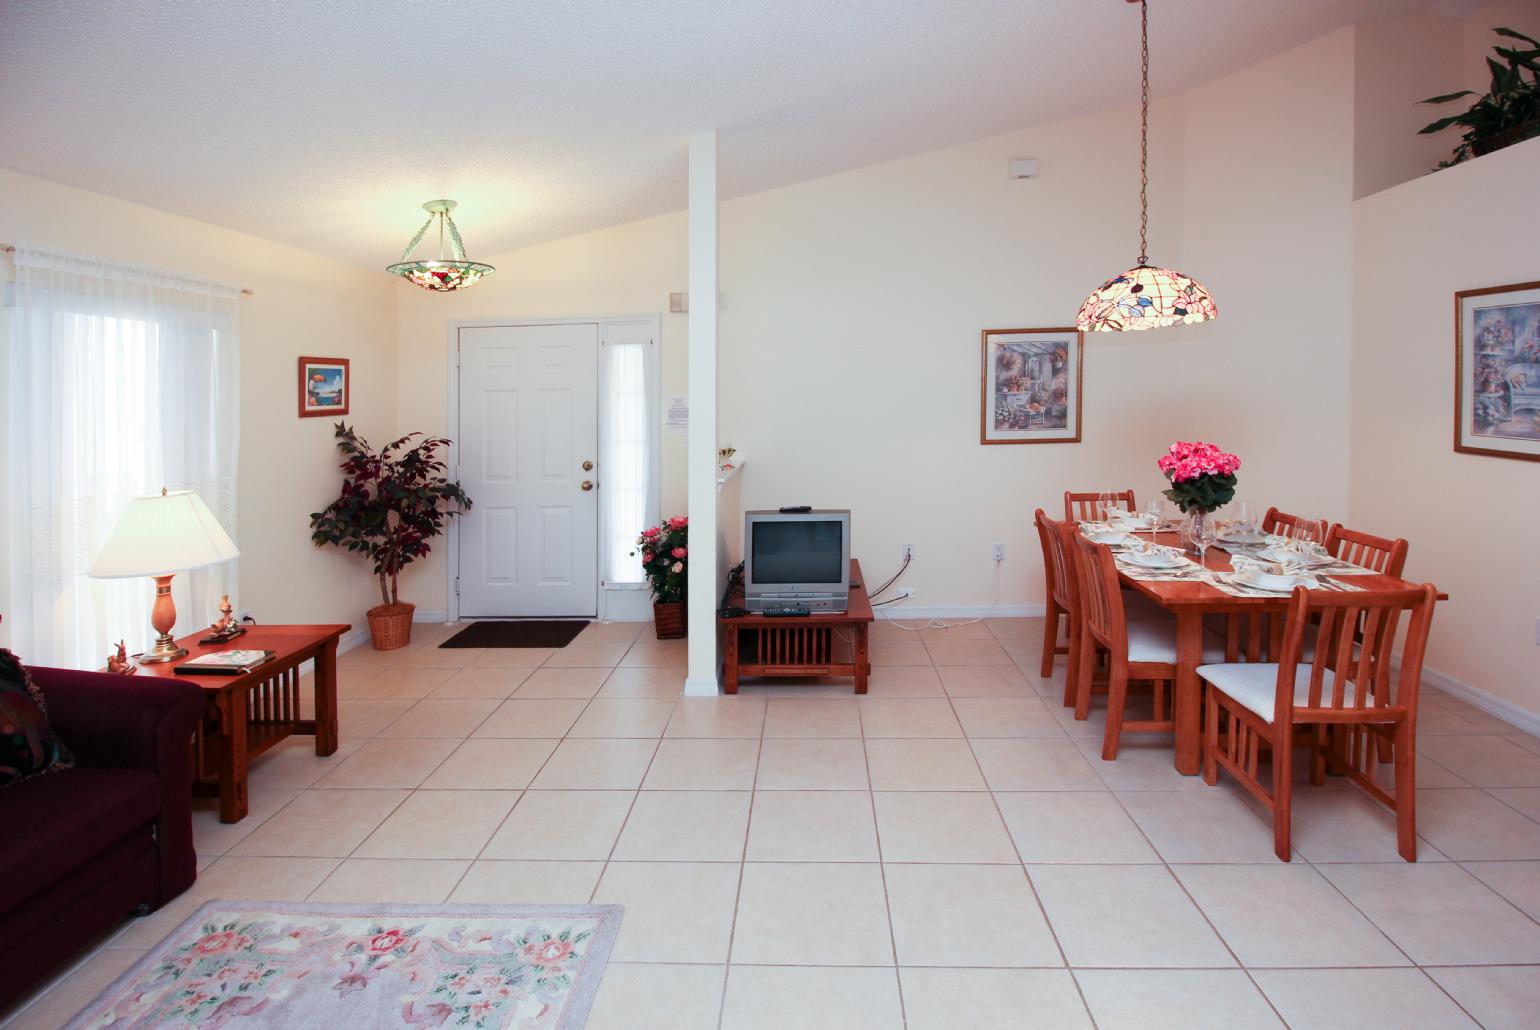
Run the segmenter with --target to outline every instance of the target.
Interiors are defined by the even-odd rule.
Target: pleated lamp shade
[[[238,548],[199,496],[191,491],[164,492],[131,500],[88,571],[92,578],[125,578],[145,576],[161,576],[229,561],[239,556]]]

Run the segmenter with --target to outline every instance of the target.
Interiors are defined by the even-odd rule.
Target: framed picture
[[[1455,451],[1528,460],[1540,460],[1540,281],[1457,292],[1455,296],[1456,316]]]
[[[351,387],[349,359],[301,356],[299,360],[298,405],[299,417],[328,417],[348,414]]]
[[[981,444],[1010,444],[1080,442],[1081,436],[1081,413],[1083,336],[1076,328],[1049,328],[1045,329],[992,329],[981,332],[982,356]]]

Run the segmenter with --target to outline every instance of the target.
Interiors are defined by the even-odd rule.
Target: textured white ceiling
[[[459,221],[472,257],[684,207],[686,135],[718,128],[723,194],[738,195],[1135,100],[1137,94],[1138,8],[1111,0],[461,0],[0,0],[0,164],[277,240],[371,268],[392,262],[422,219],[418,204],[441,195],[460,200]],[[1347,24],[1421,10],[1429,0],[1152,0],[1153,83],[1156,94],[1175,92],[1245,66]]]

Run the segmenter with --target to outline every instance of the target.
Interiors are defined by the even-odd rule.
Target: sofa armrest
[[[32,677],[45,696],[50,724],[83,767],[106,769],[140,769],[154,772],[160,780],[160,805],[155,829],[161,870],[158,905],[183,892],[196,878],[196,858],[192,842],[191,799],[193,777],[191,739],[207,708],[202,688],[176,680],[46,668],[28,667]]]
[[[32,667],[28,670],[46,698],[49,722],[83,766],[95,768],[132,768],[176,774],[179,770],[191,782],[187,743],[205,709],[201,688],[188,683],[160,678],[124,677],[112,674]]]

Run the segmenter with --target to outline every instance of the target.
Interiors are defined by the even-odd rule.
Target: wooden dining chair
[[[1400,578],[1403,572],[1409,549],[1408,541],[1404,539],[1392,540],[1349,529],[1339,524],[1334,524],[1329,531],[1325,544],[1326,550],[1335,558],[1393,577]]]
[[[1305,517],[1285,512],[1275,507],[1269,507],[1264,516],[1261,527],[1263,532],[1267,534],[1286,534],[1302,525],[1312,521]],[[1320,520],[1320,542],[1325,544],[1325,537],[1330,534],[1323,520]]]
[[[1057,654],[1067,654],[1066,682],[1064,705],[1073,704],[1073,690],[1077,680],[1076,674],[1080,630],[1078,581],[1066,550],[1065,524],[1051,520],[1040,507],[1034,515],[1042,547],[1046,582],[1046,620],[1040,673],[1044,679],[1051,677]],[[1059,627],[1062,616],[1068,643],[1060,645]]]
[[[1091,677],[1085,674],[1091,667],[1097,646],[1107,649],[1107,679],[1108,706],[1102,758],[1115,761],[1122,731],[1175,733],[1172,688],[1176,677],[1177,643],[1175,618],[1140,620],[1127,617],[1114,558],[1109,546],[1095,544],[1078,532],[1074,534],[1083,626],[1079,647],[1076,719],[1087,718],[1091,692]],[[1152,719],[1130,721],[1125,718],[1129,682],[1150,682],[1153,690]],[[1204,661],[1221,660],[1223,647],[1205,633]]]
[[[1277,857],[1291,860],[1292,755],[1298,746],[1311,751],[1311,783],[1321,785],[1328,770],[1345,776],[1396,814],[1398,851],[1406,861],[1416,861],[1415,810],[1415,726],[1421,670],[1436,594],[1431,584],[1402,590],[1346,593],[1295,589],[1290,598],[1279,663],[1201,665],[1197,671],[1205,682],[1204,779],[1216,785],[1220,768],[1231,774],[1272,813]],[[1393,742],[1393,794],[1376,783],[1381,739]],[[1409,613],[1393,703],[1390,683],[1397,630],[1403,613]],[[1302,645],[1315,617],[1321,644],[1310,661],[1302,658]],[[1259,765],[1270,753],[1270,787]],[[1362,627],[1362,642],[1355,642],[1355,627]]]
[[[1081,492],[1065,491],[1064,496],[1065,521],[1073,523],[1100,520],[1103,514],[1098,510],[1101,492]],[[1114,497],[1130,512],[1137,512],[1134,490],[1114,491]]]

